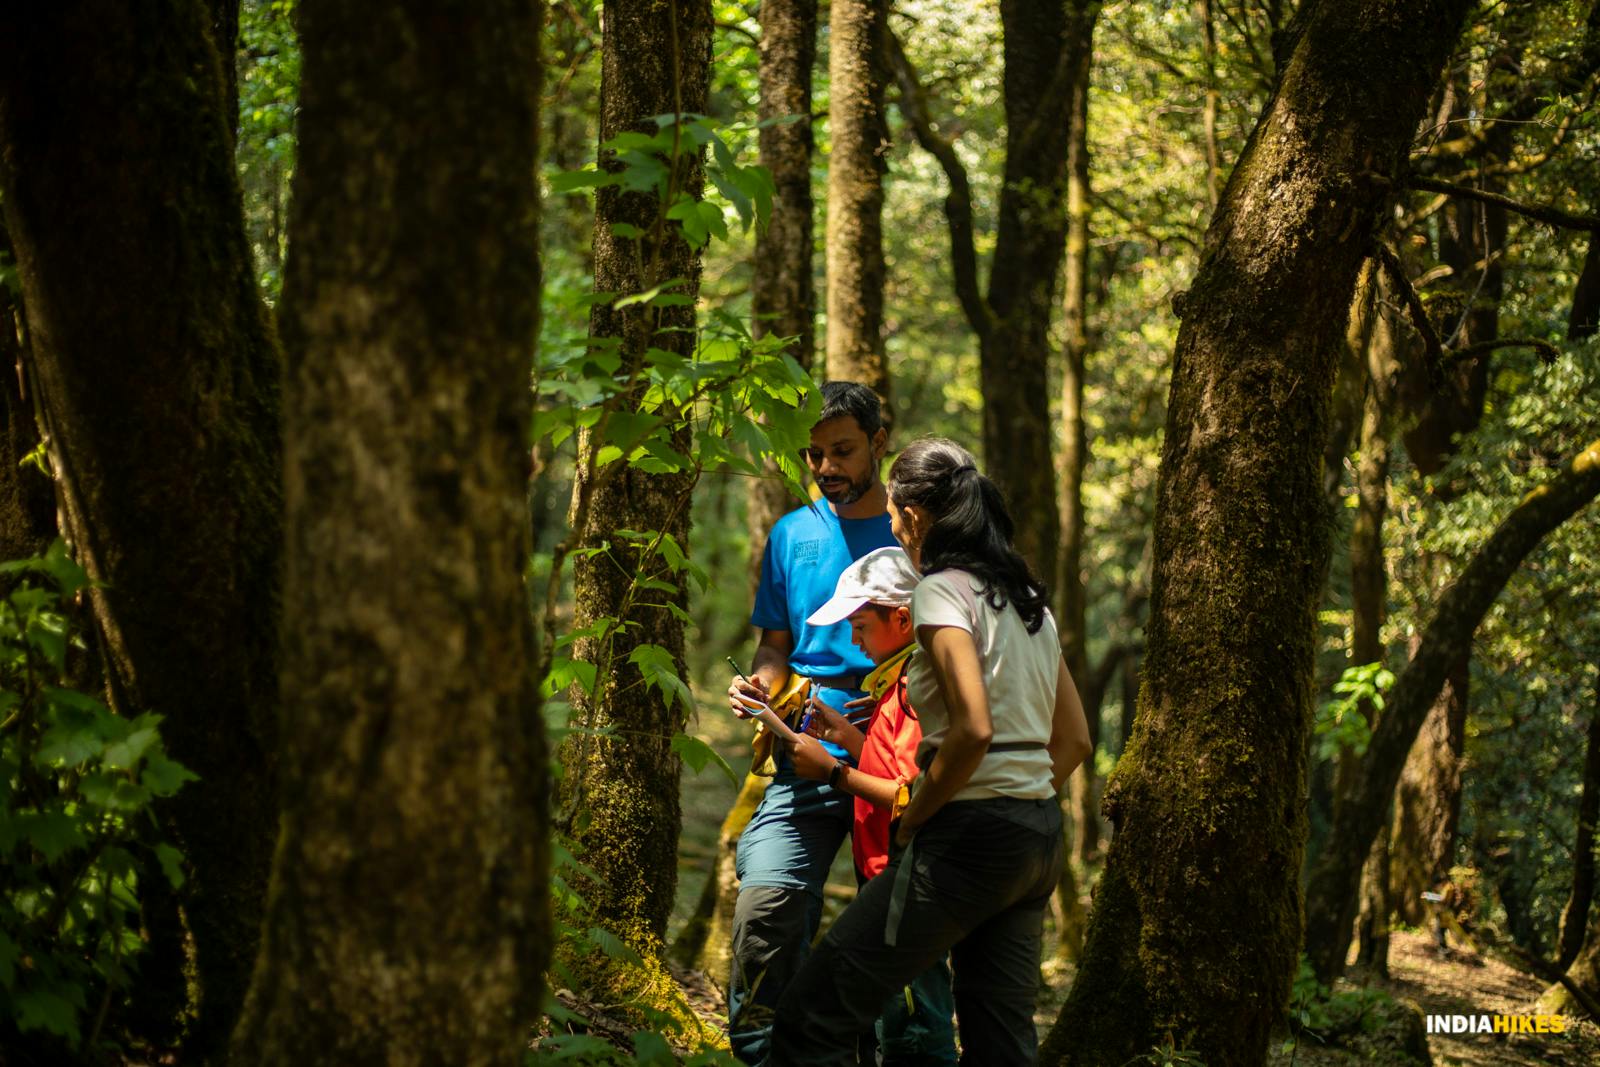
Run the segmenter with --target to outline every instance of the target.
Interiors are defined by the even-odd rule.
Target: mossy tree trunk
[[[582,638],[573,645],[574,656],[600,666],[596,693],[574,691],[574,724],[588,730],[615,729],[611,736],[574,735],[563,745],[559,825],[577,843],[579,855],[605,882],[583,887],[595,920],[651,960],[660,958],[676,885],[676,853],[681,822],[678,760],[669,743],[686,722],[686,712],[671,696],[646,685],[629,655],[647,643],[663,648],[683,674],[684,625],[664,607],[628,606],[635,572],[662,578],[660,559],[645,561],[613,534],[619,528],[669,533],[688,548],[690,474],[651,474],[620,464],[594,470],[590,457],[603,445],[587,432],[580,439],[572,516],[580,554],[574,570],[575,627],[609,617],[631,625],[607,639]],[[712,25],[711,9],[703,0],[610,0],[605,4],[599,139],[603,142],[626,130],[656,133],[655,115],[706,112]],[[644,249],[611,231],[615,222],[636,226],[647,245],[663,206],[655,197],[609,187],[597,195],[594,239],[596,290],[635,294],[671,277],[687,279],[676,291],[695,297],[701,256],[667,227],[660,243]],[[687,356],[693,352],[695,315],[692,304],[668,308],[595,306],[590,323],[590,336],[620,339],[621,374],[641,366],[649,346]],[[692,154],[680,162],[677,188],[697,196],[704,177]],[[686,592],[650,594],[642,600],[685,607]],[[604,541],[613,542],[609,554],[581,555]],[[672,445],[686,455],[693,448],[684,433]],[[643,388],[623,401],[635,405]]]
[[[883,402],[886,423],[893,424],[889,375],[883,335],[883,293],[886,273],[881,228],[885,158],[889,137],[884,104],[888,0],[833,0],[830,10],[829,76],[830,84],[826,249],[826,371],[828,379],[856,381],[873,389]]]
[[[25,315],[20,299],[7,287],[0,284],[0,560],[13,560],[41,554],[56,535],[56,502],[51,479],[24,459],[33,453],[41,441],[34,410],[32,385],[25,385],[25,368],[29,365],[23,348],[26,335]],[[14,258],[9,238],[0,222],[0,257]]]
[[[1575,836],[1572,886],[1561,916],[1557,948],[1557,966],[1564,970],[1572,964],[1581,950],[1595,889],[1596,862],[1595,857],[1596,827],[1600,820],[1600,683],[1597,682],[1594,708],[1586,733],[1584,772]]]
[[[1504,518],[1441,597],[1411,659],[1395,683],[1348,794],[1336,803],[1332,828],[1311,871],[1306,894],[1306,952],[1320,980],[1330,983],[1342,970],[1349,940],[1361,865],[1385,816],[1407,755],[1452,666],[1469,649],[1475,629],[1519,564],[1550,532],[1600,495],[1600,443],[1598,439],[1571,461],[1560,474],[1533,490]]]
[[[1062,306],[1064,334],[1058,474],[1060,487],[1060,548],[1057,567],[1059,627],[1063,650],[1071,675],[1082,686],[1087,670],[1086,584],[1083,569],[1084,534],[1083,482],[1089,458],[1083,400],[1090,336],[1088,324],[1090,177],[1088,128],[1093,32],[1097,9],[1088,11],[1080,40],[1074,42],[1068,115],[1065,209],[1066,227]],[[1084,869],[1099,856],[1100,833],[1094,760],[1089,758],[1071,778],[1070,790],[1075,838],[1072,849],[1077,863]],[[1101,700],[1086,709],[1091,740],[1099,745]]]
[[[286,562],[283,679],[286,712],[282,826],[261,952],[231,1061],[246,1064],[500,1064],[516,1059],[538,1012],[549,943],[545,749],[531,670],[531,626],[521,577],[529,553],[526,511],[528,392],[539,293],[537,158],[541,5],[531,0],[455,6],[443,33],[435,4],[346,2],[307,5],[298,15],[303,52],[299,156],[284,297]]]
[[[208,10],[196,0],[170,0],[150,5],[14,4],[0,18],[0,191],[28,314],[29,370],[61,483],[64,531],[96,585],[93,595],[113,706],[122,712],[159,711],[169,752],[200,776],[162,808],[192,867],[183,905],[194,941],[199,1015],[191,1028],[187,1058],[201,1063],[220,1052],[240,1010],[254,959],[275,829],[276,642],[281,536],[278,353],[257,293],[231,154],[221,66],[208,29]]]
[[[1040,1053],[1043,1063],[1122,1064],[1168,1038],[1214,1067],[1264,1062],[1269,1034],[1287,1004],[1299,946],[1299,871],[1306,830],[1303,801],[1313,684],[1314,616],[1330,549],[1320,467],[1333,386],[1355,283],[1431,90],[1459,32],[1467,0],[1364,0],[1307,7],[1279,84],[1227,184],[1207,235],[1198,278],[1183,299],[1157,498],[1151,613],[1139,710],[1132,739],[1107,787],[1105,809],[1116,830],[1099,885],[1078,977]]]
[[[816,52],[817,0],[766,0],[760,7],[759,115],[764,122],[796,115],[794,120],[770,125],[760,131],[760,162],[771,171],[775,187],[770,223],[757,237],[752,286],[755,336],[795,337],[787,350],[804,369],[811,370],[814,364],[816,299],[813,278],[813,204],[811,170],[814,136],[812,121],[812,78]],[[772,467],[767,478],[751,480],[747,501],[747,526],[750,547],[749,581],[752,598],[759,580],[760,563],[767,535],[778,518],[796,504]]]
[[[1390,307],[1382,271],[1370,271],[1367,309],[1372,324],[1365,334],[1364,368],[1367,381],[1362,409],[1355,482],[1357,507],[1350,538],[1352,628],[1349,663],[1353,666],[1384,662],[1387,653],[1381,633],[1387,616],[1388,574],[1384,554],[1383,528],[1387,512],[1392,423],[1393,379],[1397,369],[1395,330],[1384,309]],[[1385,834],[1371,851],[1363,875],[1358,960],[1386,975],[1391,903],[1389,892],[1389,841]],[[1351,782],[1350,765],[1360,757],[1343,752],[1339,786]],[[1372,725],[1380,713],[1369,701],[1358,708]]]

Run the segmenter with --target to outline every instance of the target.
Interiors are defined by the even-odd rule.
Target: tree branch
[[[1437,388],[1441,382],[1445,358],[1442,343],[1415,289],[1412,285],[1398,256],[1387,244],[1379,241],[1375,253],[1380,263],[1390,276],[1407,309],[1415,327],[1423,340],[1425,348],[1425,362],[1431,387]]]
[[[1411,188],[1438,192],[1500,206],[1555,227],[1600,232],[1600,216],[1573,213],[1548,205],[1525,203],[1500,194],[1414,174],[1406,182]]]
[[[956,294],[971,327],[980,338],[987,337],[993,329],[994,316],[979,287],[970,180],[952,142],[935,129],[928,113],[921,84],[897,35],[887,27],[883,36],[898,89],[898,103],[918,142],[941,165],[950,187],[944,205],[951,236],[952,266]]]
[[[1440,369],[1448,369],[1461,362],[1479,357],[1500,348],[1513,347],[1528,347],[1536,349],[1547,364],[1559,358],[1561,354],[1560,348],[1551,342],[1542,339],[1523,337],[1490,338],[1451,350],[1445,355]]]

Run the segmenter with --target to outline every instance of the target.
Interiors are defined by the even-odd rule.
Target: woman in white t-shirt
[[[910,803],[896,823],[893,846],[906,850],[868,884],[823,938],[778,1005],[770,1064],[852,1064],[857,1035],[869,1028],[884,999],[949,951],[964,1062],[1033,1063],[1036,1051],[1032,1019],[1044,912],[1064,860],[1058,791],[1091,750],[1084,713],[1062,656],[1046,590],[1011,544],[1015,527],[997,487],[978,471],[970,452],[944,439],[923,439],[906,448],[889,472],[889,509],[896,537],[924,574],[911,606],[920,650],[907,670],[908,695],[924,729],[917,760],[923,768]]]

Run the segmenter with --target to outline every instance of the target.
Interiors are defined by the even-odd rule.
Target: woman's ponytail
[[[921,548],[921,569],[926,575],[947,569],[960,569],[976,575],[984,584],[983,594],[996,611],[1009,603],[1015,607],[1031,634],[1041,627],[1049,595],[1012,543],[1016,527],[997,486],[979,470],[970,452],[953,442],[942,438],[924,438],[913,443],[897,458],[890,471],[888,490],[897,506],[918,506],[933,519]]]

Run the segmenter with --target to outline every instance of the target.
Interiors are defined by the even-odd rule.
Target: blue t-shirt
[[[774,526],[767,542],[751,623],[759,628],[788,631],[795,640],[789,663],[792,671],[813,677],[849,675],[866,676],[875,666],[852,642],[848,620],[822,627],[809,625],[804,621],[833,595],[839,577],[851,562],[877,549],[896,545],[887,512],[867,519],[840,519],[824,499],[784,515]]]

